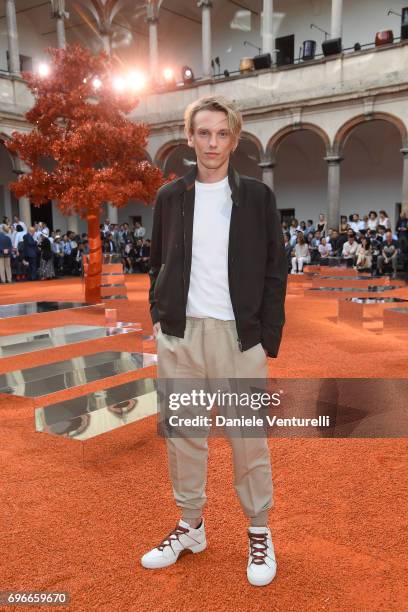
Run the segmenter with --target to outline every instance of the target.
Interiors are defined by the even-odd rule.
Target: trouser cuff
[[[268,525],[268,518],[269,510],[265,510],[254,517],[250,517],[250,525],[254,527],[263,527]]]
[[[184,521],[188,521],[190,519],[197,519],[202,517],[203,513],[203,509],[194,509],[182,508],[182,518]]]

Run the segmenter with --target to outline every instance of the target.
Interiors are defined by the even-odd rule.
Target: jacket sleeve
[[[161,267],[162,259],[162,205],[159,193],[156,198],[156,200],[154,209],[150,256],[149,268],[150,286],[149,294],[150,312],[153,324],[159,322],[159,318],[156,300],[154,297],[154,290],[156,281]]]
[[[283,235],[276,206],[276,200],[273,191],[268,188],[266,206],[267,232],[268,230],[267,243],[268,250],[264,286],[264,290],[261,311],[261,324],[262,328],[261,337],[262,346],[267,350],[269,357],[277,357],[282,335],[282,329],[285,322],[285,311],[284,307],[288,272],[288,264],[285,252]]]

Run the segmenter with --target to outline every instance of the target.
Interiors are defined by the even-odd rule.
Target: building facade
[[[169,173],[183,174],[194,161],[193,151],[188,147],[183,128],[183,113],[187,104],[203,95],[221,94],[236,101],[244,115],[244,131],[233,160],[239,172],[262,179],[274,189],[283,219],[294,215],[298,220],[317,219],[320,213],[325,213],[331,226],[338,226],[340,216],[385,209],[394,224],[400,208],[408,208],[408,47],[406,37],[404,2],[395,1],[388,6],[379,1],[315,0],[247,0],[237,3],[230,0],[184,0],[141,3],[110,3],[110,14],[104,2],[90,4],[85,0],[80,13],[67,3],[52,1],[48,27],[26,0],[6,0],[0,51],[4,61],[0,75],[0,132],[2,140],[7,139],[13,130],[29,130],[23,115],[32,102],[19,72],[28,65],[35,69],[44,56],[41,39],[49,46],[63,46],[68,42],[81,42],[96,50],[104,48],[118,55],[126,65],[148,69],[152,80],[161,81],[162,68],[171,67],[176,75],[174,83],[161,84],[161,88],[144,93],[130,119],[149,123],[151,130],[146,157]],[[9,216],[17,213],[28,222],[42,213],[54,228],[85,230],[85,224],[75,218],[63,218],[55,202],[34,211],[26,197],[16,202],[7,185],[20,172],[27,171],[18,159],[12,159],[3,145],[0,163],[0,213]],[[140,218],[150,236],[152,207],[130,201],[126,207],[118,211],[107,204],[106,214],[114,223]],[[260,56],[253,70],[241,71],[244,58]],[[189,66],[194,76],[192,82],[181,82],[181,66]],[[90,20],[94,27],[92,36],[86,35]]]

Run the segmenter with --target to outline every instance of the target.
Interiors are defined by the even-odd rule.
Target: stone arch
[[[154,164],[160,167],[162,167],[167,157],[171,151],[175,148],[180,145],[187,145],[187,139],[183,138],[175,139],[167,142],[162,145],[157,151],[154,158]]]
[[[21,161],[18,157],[18,156],[9,151],[5,146],[4,148],[5,150],[11,163],[12,169],[13,171],[17,172],[21,171]],[[11,140],[11,136],[3,132],[0,132],[0,142],[4,145],[5,142]]]
[[[390,113],[378,112],[374,112],[367,115],[361,114],[354,117],[345,122],[338,130],[335,136],[333,144],[333,154],[340,155],[350,135],[357,126],[368,121],[377,120],[384,121],[390,123],[396,127],[401,137],[401,147],[407,147],[408,143],[408,136],[407,129],[403,121],[398,117]]]
[[[292,124],[284,127],[277,131],[269,140],[266,147],[266,154],[268,157],[275,158],[277,150],[281,142],[283,141],[285,137],[297,131],[310,131],[316,134],[323,141],[326,151],[329,152],[330,148],[330,139],[327,133],[320,127],[311,123],[304,122],[294,125]]]
[[[245,141],[246,140],[250,142],[255,146],[257,151],[258,151],[259,157],[261,159],[262,159],[263,153],[263,147],[261,142],[258,138],[258,137],[251,133],[246,131],[242,131],[239,138],[239,142]]]

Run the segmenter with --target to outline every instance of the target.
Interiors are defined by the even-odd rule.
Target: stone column
[[[147,16],[146,20],[148,24],[149,32],[149,61],[150,73],[157,82],[158,79],[159,60],[158,45],[158,22],[157,7],[155,3],[147,3]]]
[[[6,6],[6,16],[7,30],[8,42],[9,64],[9,72],[15,74],[20,74],[20,66],[19,51],[18,38],[15,3],[15,0],[6,0],[5,4]]]
[[[107,205],[107,217],[109,220],[111,224],[117,224],[118,222],[118,211],[117,207],[114,206],[108,202]]]
[[[4,210],[5,216],[7,216],[11,223],[13,220],[12,206],[11,199],[11,193],[6,183],[3,187],[4,199]]]
[[[211,78],[212,74],[211,65],[211,57],[212,53],[211,40],[211,16],[212,0],[198,0],[197,6],[202,8],[202,53],[203,75],[204,78]]]
[[[28,229],[31,225],[31,214],[30,199],[25,196],[23,196],[19,198],[19,216],[22,221],[26,224],[27,228]]]
[[[64,19],[69,18],[69,14],[65,10],[65,0],[51,0],[52,10],[52,17],[56,19],[57,29],[57,44],[58,48],[65,48],[66,46],[65,32]]]
[[[262,181],[267,185],[274,191],[274,168],[276,165],[276,160],[271,158],[269,159],[265,159],[258,164],[262,169]]]
[[[71,215],[67,217],[67,230],[69,231],[73,231],[76,235],[79,233],[79,229],[78,216],[76,215]]]
[[[262,43],[262,53],[270,53],[274,64],[276,63],[276,58],[275,45],[273,31],[273,0],[263,0],[263,8],[262,29],[261,33]]]
[[[328,164],[328,199],[327,222],[328,229],[333,228],[338,229],[340,220],[340,164],[343,158],[338,155],[329,155],[324,158]]]
[[[401,206],[401,210],[404,210],[408,214],[408,148],[401,148],[401,152],[403,155],[403,170],[402,187]]]
[[[331,38],[342,38],[343,20],[343,0],[332,0],[331,13]]]

